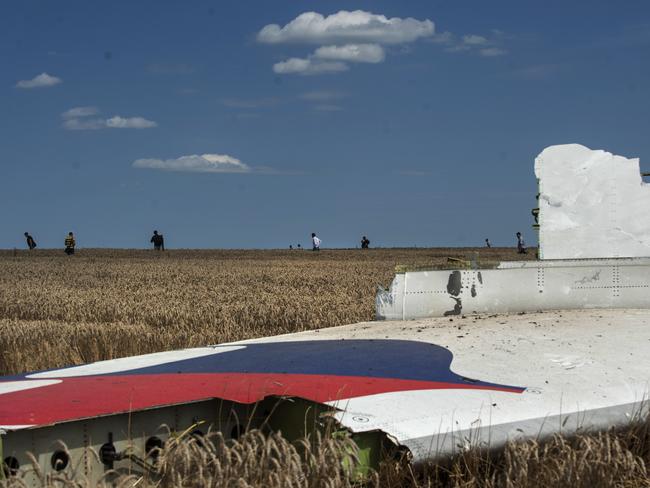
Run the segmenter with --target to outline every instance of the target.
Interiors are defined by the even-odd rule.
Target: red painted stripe
[[[295,396],[318,402],[334,401],[381,393],[433,389],[476,389],[519,393],[523,390],[518,388],[487,387],[479,385],[350,376],[331,376],[288,374],[218,373],[207,374],[115,375],[66,378],[58,384],[0,395],[0,425],[41,425],[181,403],[213,398],[250,404],[269,396]]]

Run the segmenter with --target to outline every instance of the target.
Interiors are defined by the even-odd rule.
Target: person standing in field
[[[517,245],[518,253],[521,254],[526,254],[527,252],[524,239],[523,238],[521,233],[517,231],[516,235],[517,239]]]
[[[28,245],[29,250],[33,250],[37,246],[36,243],[31,235],[27,232],[25,232],[24,235],[26,239],[27,247]]]
[[[316,232],[311,234],[313,247],[312,250],[314,251],[318,251],[320,250],[321,240],[316,236]]]
[[[485,244],[486,248],[491,248],[491,244],[488,238],[485,239]]]
[[[73,255],[75,251],[75,247],[76,243],[73,233],[74,232],[69,232],[65,239],[64,243],[65,247],[65,253],[68,255]]]
[[[154,244],[154,249],[158,251],[164,251],[164,238],[162,234],[159,234],[157,230],[154,230],[150,242]]]
[[[369,249],[370,240],[364,235],[362,238],[361,243],[361,248],[364,249]]]

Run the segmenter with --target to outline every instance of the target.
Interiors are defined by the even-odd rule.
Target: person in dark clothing
[[[368,238],[365,236],[363,236],[361,242],[361,248],[364,249],[368,249],[369,247],[370,242]]]
[[[154,249],[158,251],[164,251],[164,238],[162,234],[159,234],[157,230],[154,230],[153,235],[150,241],[154,245]]]
[[[75,247],[76,243],[74,236],[72,232],[69,232],[65,239],[64,243],[65,247],[65,253],[68,255],[73,255],[75,251]]]
[[[488,238],[485,239],[485,244],[487,248],[491,248],[491,244]]]
[[[516,232],[517,241],[517,245],[518,253],[522,254],[526,254],[527,252],[526,245],[525,247],[525,242],[520,232]]]
[[[28,245],[29,250],[32,250],[37,247],[36,243],[31,235],[27,232],[25,232],[24,235],[26,239],[27,247]]]
[[[531,213],[535,221],[535,224],[539,224],[539,208],[535,208],[531,210]]]

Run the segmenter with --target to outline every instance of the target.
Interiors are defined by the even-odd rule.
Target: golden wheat
[[[475,249],[400,249],[360,251],[176,251],[160,253],[143,251],[83,250],[73,257],[65,257],[60,251],[0,252],[0,371],[5,374],[56,367],[131,355],[318,328],[373,319],[376,285],[389,285],[396,265],[429,266],[444,264],[447,258],[471,259]],[[444,463],[415,467],[388,459],[362,486],[385,487],[527,488],[553,486],[598,487],[650,486],[647,468],[650,458],[650,424],[645,420],[616,431],[586,433],[567,438],[556,436],[543,444],[535,441],[509,444],[496,455],[472,450]],[[113,481],[119,486],[161,487],[182,486],[247,487],[353,487],[356,483],[345,469],[345,459],[353,450],[346,439],[322,437],[291,444],[278,434],[250,432],[236,442],[226,441],[216,432],[207,447],[187,438],[166,446],[157,471],[143,478],[123,477]],[[43,477],[43,486],[87,486],[82,475],[72,472]],[[482,260],[519,259],[513,249],[480,250]],[[21,486],[18,478],[7,482],[12,486]]]
[[[71,258],[58,251],[0,252],[0,375],[56,367],[104,359],[267,336],[370,320],[374,317],[374,296],[378,285],[388,286],[393,276],[395,265],[440,265],[449,257],[470,258],[474,251],[453,249],[376,250],[338,251],[169,251],[83,250]],[[513,258],[517,256],[512,249],[481,250],[481,257],[488,259]]]
[[[159,488],[183,487],[318,488],[395,488],[399,487],[422,488],[520,488],[569,487],[573,488],[648,487],[650,482],[647,466],[650,461],[650,422],[646,420],[634,422],[624,429],[593,433],[584,433],[568,438],[557,435],[543,443],[536,441],[509,443],[497,454],[474,449],[469,450],[442,464],[434,463],[414,468],[407,463],[393,460],[384,461],[379,470],[361,481],[349,470],[356,458],[356,447],[349,437],[320,435],[317,431],[309,438],[290,443],[279,434],[248,431],[238,440],[227,440],[219,433],[210,434],[199,441],[188,435],[177,438],[167,443],[160,454],[155,470],[139,476],[107,472],[100,486]],[[70,466],[61,473],[41,474],[41,487],[46,488],[67,488],[91,486],[78,467]],[[6,483],[0,482],[0,486],[16,488],[25,486],[20,478],[10,478]]]

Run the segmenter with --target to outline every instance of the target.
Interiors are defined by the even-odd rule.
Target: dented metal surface
[[[338,415],[343,424],[355,430],[378,429],[391,433],[412,452],[414,460],[419,461],[448,455],[473,445],[495,448],[510,440],[541,437],[559,432],[570,433],[580,429],[593,429],[625,424],[645,410],[648,391],[648,368],[647,345],[650,340],[650,311],[644,310],[607,310],[555,311],[509,315],[496,314],[384,322],[381,328],[365,328],[363,324],[346,327],[349,337],[363,337],[367,334],[384,334],[392,338],[407,335],[448,347],[453,353],[452,370],[463,377],[478,378],[496,383],[523,386],[521,393],[481,390],[421,390],[396,393],[392,392],[350,399]]]
[[[528,261],[502,263],[494,269],[475,269],[411,271],[397,274],[388,290],[380,290],[376,297],[376,315],[379,320],[399,320],[478,313],[503,313],[542,310],[608,308],[650,308],[650,258],[613,258],[609,259]]]
[[[643,181],[638,157],[630,159],[601,150],[593,150],[578,144],[567,144],[547,147],[535,158],[535,174],[539,183],[537,218],[539,225],[539,256],[543,259],[573,259],[617,257],[650,257],[650,222],[646,217],[650,202],[650,184]]]
[[[43,472],[48,470],[48,463],[60,449],[55,447],[59,439],[66,444],[74,464],[83,464],[91,480],[98,480],[105,470],[119,469],[126,472],[143,468],[133,466],[134,459],[142,466],[147,465],[147,444],[163,442],[174,432],[198,428],[193,424],[201,424],[202,434],[208,429],[223,431],[227,437],[247,426],[279,430],[292,439],[306,435],[305,426],[321,421],[314,413],[335,410],[338,403],[382,393],[432,389],[489,390],[521,393],[521,387],[468,378],[454,373],[450,368],[454,353],[439,345],[405,338],[383,339],[377,337],[318,340],[318,336],[292,335],[261,340],[137,356],[60,369],[0,378],[0,425],[6,432],[3,442],[12,464],[23,466],[30,484],[36,483],[37,475],[29,469],[28,450],[34,454]],[[392,437],[378,429],[357,431],[349,426],[359,443],[366,446],[366,459],[360,469],[367,469],[370,462],[377,463],[379,454]],[[110,462],[91,456],[90,450],[112,452]],[[158,427],[168,425],[170,432]],[[295,408],[297,403],[306,407]]]
[[[410,450],[415,462],[455,453],[471,444],[495,448],[508,440],[626,423],[645,406],[650,364],[646,350],[650,335],[650,310],[590,310],[501,315],[454,316],[404,321],[373,322],[223,345],[223,353],[210,348],[180,351],[176,355],[130,358],[0,380],[0,422],[7,432],[3,437],[5,456],[15,456],[24,467],[27,460],[23,451],[31,450],[46,471],[58,438],[68,445],[76,460],[102,472],[104,468],[87,450],[98,449],[111,437],[119,451],[129,446],[144,457],[149,436],[167,437],[158,427],[163,423],[178,431],[202,422],[200,430],[219,429],[228,434],[244,425],[259,426],[278,400],[289,406],[298,400],[321,406],[343,427],[356,434],[379,432]],[[146,372],[146,381],[158,386],[157,375],[168,381],[171,371],[181,383],[170,381],[170,390],[176,391],[175,405],[163,404],[172,397],[155,397],[137,379]],[[278,409],[283,432],[303,426],[306,409]],[[97,415],[83,409],[104,409],[107,394],[132,405],[130,410]],[[125,460],[115,464],[122,469],[135,469]],[[68,403],[77,405],[76,410],[63,408]]]

